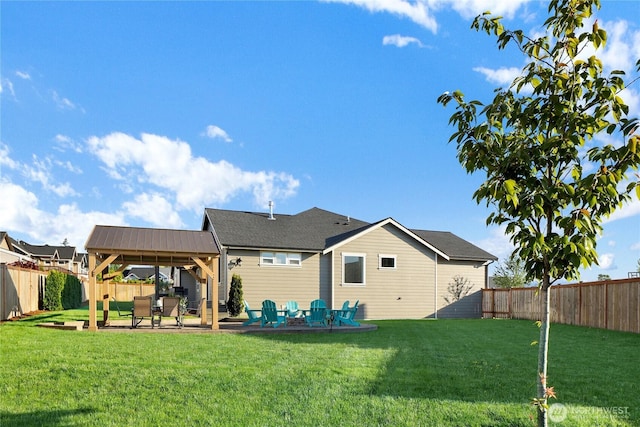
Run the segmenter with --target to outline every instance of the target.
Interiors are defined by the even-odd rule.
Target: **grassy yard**
[[[493,320],[380,321],[376,332],[341,334],[163,334],[60,331],[33,327],[38,321],[83,319],[87,312],[79,310],[48,314],[0,326],[0,356],[3,372],[0,378],[0,425],[5,426],[191,426],[196,425],[253,426],[534,426],[535,412],[529,401],[535,394],[537,349],[529,344],[538,337],[538,329],[529,321]],[[640,425],[640,365],[638,361],[639,335],[560,325],[552,325],[549,378],[568,414],[561,426]]]

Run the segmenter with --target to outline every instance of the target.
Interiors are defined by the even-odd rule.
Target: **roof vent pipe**
[[[274,204],[273,201],[269,201],[269,215],[268,219],[271,220],[275,220],[275,217],[273,215],[273,208]]]

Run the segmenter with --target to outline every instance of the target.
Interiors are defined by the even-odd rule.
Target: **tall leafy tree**
[[[510,256],[495,268],[493,280],[495,285],[500,288],[524,287],[529,282],[524,260],[520,257],[516,251],[515,251],[510,254]]]
[[[560,279],[578,280],[580,268],[597,264],[596,239],[602,229],[602,221],[631,198],[633,190],[640,199],[640,188],[636,178],[629,177],[640,163],[639,137],[635,133],[639,120],[628,117],[629,109],[620,95],[626,86],[624,71],[605,72],[601,61],[594,53],[606,44],[607,34],[592,17],[593,10],[600,7],[599,0],[551,0],[549,6],[549,18],[544,22],[545,32],[541,37],[528,36],[521,30],[507,30],[500,19],[487,12],[473,20],[472,28],[496,37],[499,50],[514,44],[525,56],[528,62],[510,87],[497,89],[492,102],[485,105],[478,101],[466,101],[461,91],[441,95],[437,100],[445,106],[453,101],[457,107],[449,122],[457,127],[450,140],[456,142],[458,159],[469,173],[483,171],[487,178],[474,193],[474,199],[494,208],[486,224],[504,224],[518,254],[523,258],[530,277],[539,281],[539,292],[544,308],[540,323],[537,394],[533,401],[538,407],[538,425],[547,426],[548,398],[555,397],[555,391],[547,383],[547,358],[549,342],[549,287]],[[595,137],[600,134],[609,134],[609,144]]]

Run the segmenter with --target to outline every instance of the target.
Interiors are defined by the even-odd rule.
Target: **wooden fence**
[[[625,279],[567,285],[558,285],[550,287],[550,316],[552,322],[640,333],[640,280],[637,278]],[[537,288],[514,288],[510,289],[484,289],[482,296],[483,318],[506,318],[540,320],[542,315],[542,300],[537,294]]]
[[[6,320],[27,313],[39,310],[39,300],[43,294],[47,273],[35,270],[0,264],[0,320]]]

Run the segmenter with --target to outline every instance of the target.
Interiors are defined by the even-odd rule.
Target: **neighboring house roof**
[[[7,250],[12,251],[13,251],[13,239],[9,236],[7,232],[3,231],[0,231],[0,243],[0,247],[5,246],[6,246]],[[1,243],[2,242],[4,242],[4,245]]]
[[[59,257],[60,260],[64,260],[73,261],[76,255],[76,250],[75,246],[56,246]]]
[[[59,259],[58,246],[42,245],[33,245],[23,241],[20,241],[19,244],[22,249],[29,255],[36,258],[45,259]]]
[[[275,220],[269,220],[269,213],[263,213],[225,210],[206,208],[203,229],[212,228],[218,245],[234,248],[297,250],[301,251],[328,252],[345,243],[364,235],[370,231],[388,224],[392,224],[412,238],[434,251],[446,259],[459,259],[485,261],[498,259],[493,255],[449,232],[426,231],[408,229],[390,217],[372,224],[314,207],[295,215],[274,214]]]

